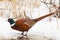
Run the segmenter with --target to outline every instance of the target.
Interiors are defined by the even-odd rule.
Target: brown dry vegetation
[[[25,37],[21,38],[21,37],[14,38],[10,38],[6,39],[7,38],[1,38],[0,36],[0,40],[57,40],[54,38],[52,38],[44,36],[40,36],[32,35],[33,36]]]

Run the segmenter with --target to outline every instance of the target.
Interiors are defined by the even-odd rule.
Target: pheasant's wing
[[[23,24],[26,20],[26,18],[22,18],[24,19],[18,19],[16,22],[17,25],[19,25]]]

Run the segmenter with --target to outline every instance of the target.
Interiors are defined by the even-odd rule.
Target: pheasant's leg
[[[24,36],[24,32],[23,32],[20,34]]]
[[[24,36],[24,32],[21,33],[22,37],[21,38],[25,37]]]
[[[27,36],[27,32],[26,33],[24,32],[21,33],[21,35],[23,35],[23,36]],[[24,34],[25,33],[25,34]]]
[[[27,30],[26,33],[24,32],[21,33],[22,37],[23,39],[23,37],[27,38]],[[24,33],[25,33],[25,34],[24,35]]]

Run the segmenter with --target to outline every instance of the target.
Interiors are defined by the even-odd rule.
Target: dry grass
[[[24,38],[19,37],[15,38],[11,38],[5,39],[7,38],[1,38],[0,36],[0,40],[55,40],[57,39],[47,37],[45,36],[36,36],[32,35],[34,36],[22,37]]]

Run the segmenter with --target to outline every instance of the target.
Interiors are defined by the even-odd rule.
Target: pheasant
[[[51,12],[53,13],[50,13],[41,17],[34,19],[30,19],[29,17],[25,18],[19,19],[15,21],[11,18],[8,19],[8,21],[12,26],[11,27],[12,29],[17,30],[23,32],[21,33],[23,36],[25,31],[28,32],[31,27],[37,22],[45,18],[54,14],[55,14],[55,12]],[[27,37],[27,33],[26,34]],[[12,24],[13,24],[14,25],[12,25]]]

